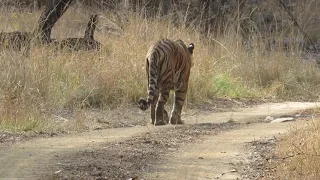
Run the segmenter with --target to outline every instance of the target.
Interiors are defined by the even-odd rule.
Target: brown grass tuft
[[[277,156],[281,157],[284,159],[277,165],[275,179],[307,179],[314,180],[320,178],[320,128],[319,115],[318,117],[310,120],[309,122],[294,129],[280,141],[279,145],[276,149]],[[315,109],[315,114],[319,114],[319,109]]]

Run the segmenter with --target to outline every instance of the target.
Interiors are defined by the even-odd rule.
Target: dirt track
[[[276,124],[272,123],[262,125],[258,124],[220,134],[216,136],[207,136],[203,142],[197,145],[191,144],[179,149],[169,160],[162,162],[157,172],[147,175],[147,179],[214,179],[227,179],[234,180],[242,177],[238,174],[238,170],[235,165],[247,160],[248,153],[244,148],[245,143],[255,141],[253,140],[268,139],[276,135],[286,132],[292,123]]]
[[[222,179],[236,179],[239,175],[233,165],[242,161],[246,161],[248,154],[243,148],[245,143],[263,138],[271,138],[280,133],[285,133],[290,127],[291,123],[256,123],[258,124],[249,125],[239,129],[231,130],[215,135],[205,136],[204,141],[191,144],[187,144],[182,146],[171,154],[169,158],[162,159],[152,171],[144,175],[145,179],[213,179],[217,178]],[[114,142],[118,142],[130,137],[139,135],[148,132],[167,131],[175,127],[170,125],[161,127],[155,127],[148,125],[129,128],[105,129],[107,130],[89,132],[80,134],[67,136],[33,140],[0,149],[0,178],[13,178],[36,179],[56,170],[57,169],[50,169],[57,158],[61,157],[65,154],[76,152],[106,143]],[[230,120],[242,123],[247,123],[262,117],[270,115],[277,116],[291,113],[308,108],[316,107],[316,103],[294,103],[290,102],[275,104],[273,103],[260,105],[253,108],[241,108],[231,112],[216,113],[207,115],[188,116],[184,118],[187,124],[202,123],[220,123],[230,121]]]

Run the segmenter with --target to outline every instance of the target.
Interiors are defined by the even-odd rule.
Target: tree
[[[44,11],[41,15],[38,23],[38,28],[36,31],[37,35],[42,42],[45,43],[50,43],[51,41],[51,32],[53,27],[58,20],[64,13],[68,8],[73,1],[74,0],[49,0],[47,3],[47,5]]]

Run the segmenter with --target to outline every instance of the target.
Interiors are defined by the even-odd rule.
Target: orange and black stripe
[[[170,120],[171,123],[182,121],[180,117],[182,107],[186,96],[190,71],[192,64],[192,57],[194,46],[193,42],[187,47],[183,41],[179,40],[175,41],[167,39],[163,39],[156,42],[150,47],[146,57],[146,67],[148,79],[148,100],[140,99],[138,103],[139,103],[141,109],[144,110],[148,109],[151,105],[151,115],[152,123],[158,124],[157,123],[158,120],[161,125],[163,120],[163,113],[167,114],[162,106],[166,103],[169,96],[170,90],[174,90],[175,94],[174,106]],[[159,111],[156,116],[155,107],[157,104],[159,106],[156,111]],[[172,116],[178,113],[178,120]]]

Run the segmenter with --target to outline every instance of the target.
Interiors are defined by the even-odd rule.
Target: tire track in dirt
[[[294,123],[266,123],[255,124],[239,129],[219,134],[215,136],[207,136],[202,143],[196,145],[192,144],[187,145],[181,148],[168,159],[160,163],[160,167],[156,168],[153,173],[146,175],[146,179],[188,179],[192,180],[201,179],[228,179],[233,180],[241,178],[235,165],[244,162],[248,159],[249,153],[244,148],[245,144],[256,140],[267,139],[273,138],[273,137],[286,132]]]
[[[36,179],[45,175],[51,162],[54,158],[69,152],[78,151],[82,149],[102,143],[115,142],[137,135],[141,133],[150,131],[153,132],[164,128],[158,128],[156,129],[152,126],[139,126],[141,127],[107,129],[102,131],[95,131],[61,137],[57,137],[42,139],[37,139],[14,145],[11,147],[0,149],[0,179],[12,178]]]
[[[284,132],[288,129],[287,124],[260,124],[262,123],[224,133],[214,136],[208,136],[203,143],[188,145],[178,150],[170,160],[162,162],[161,166],[156,170],[154,174],[149,174],[147,179],[202,179],[219,177],[220,178],[233,179],[239,175],[235,173],[230,174],[230,160],[234,160],[240,158],[245,158],[246,153],[241,153],[243,143],[264,137],[269,137],[280,132]],[[156,127],[148,125],[129,128],[125,128],[109,129],[59,137],[33,140],[0,149],[0,178],[5,179],[13,178],[34,179],[46,174],[50,163],[56,158],[66,153],[75,152],[90,146],[96,146],[102,143],[115,142],[147,132],[154,132],[174,128],[174,126],[168,126]],[[201,115],[185,117],[187,124],[202,123],[216,123],[225,122],[231,120],[243,123],[249,122],[257,118],[269,115],[282,115],[309,108],[315,107],[317,103],[302,103],[289,102],[285,103],[273,103],[261,105],[253,108],[244,108],[236,109],[235,112],[218,113],[214,113],[210,115]],[[274,131],[269,130],[274,129]]]
[[[246,152],[245,145],[248,143],[256,140],[271,139],[279,135],[287,132],[296,122],[291,122],[289,123],[256,123],[242,128],[221,133],[214,136],[205,136],[204,140],[202,143],[186,145],[173,154],[166,160],[159,162],[160,166],[156,168],[153,172],[146,175],[147,179],[188,179],[192,180],[201,179],[228,179],[233,180],[242,178],[235,167],[236,164],[241,164],[247,161],[250,152]],[[213,122],[224,122],[231,120],[243,123],[252,122],[256,119],[268,116],[277,116],[286,115],[301,110],[320,106],[316,103],[285,102],[287,103],[273,103],[260,105],[254,108],[239,109],[234,112],[227,112],[214,114],[210,116],[199,116],[192,122],[203,123],[209,121],[211,117]],[[188,123],[193,123],[189,121]]]

